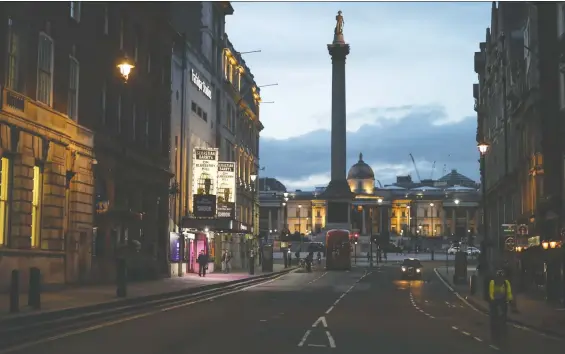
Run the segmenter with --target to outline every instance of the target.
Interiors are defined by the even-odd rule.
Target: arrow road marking
[[[302,338],[298,345],[298,347],[302,347],[307,339],[311,332],[311,330],[307,330],[305,334]]]
[[[322,316],[316,320],[312,326],[314,328],[315,326],[316,328],[319,323],[322,323],[323,327],[326,328],[328,327],[327,322],[325,316]]]

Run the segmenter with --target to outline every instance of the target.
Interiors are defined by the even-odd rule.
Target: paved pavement
[[[211,273],[204,277],[200,277],[196,274],[189,273],[182,277],[175,277],[151,281],[139,282],[133,282],[128,285],[128,298],[133,298],[156,295],[184,290],[242,279],[251,277],[247,272],[237,271],[228,274],[218,273]],[[52,311],[92,305],[121,300],[116,295],[116,285],[102,285],[99,286],[70,287],[66,289],[58,291],[44,292],[41,299],[41,311]],[[30,309],[27,305],[27,293],[20,295],[20,313],[14,315],[9,313],[9,294],[0,294],[0,318],[4,318],[10,316],[18,316],[37,312]],[[279,271],[285,268],[281,264],[274,264],[274,271]],[[255,272],[255,276],[264,274],[259,267]]]
[[[516,301],[519,311],[518,313],[509,313],[509,318],[520,324],[538,329],[544,331],[548,331],[565,337],[565,309],[552,307],[543,301],[532,299],[522,294],[515,294]],[[468,284],[453,285],[452,276],[454,271],[453,267],[447,268],[439,266],[437,271],[449,285],[453,289],[470,302],[474,306],[484,311],[488,308],[488,303],[482,298],[480,289],[475,295],[470,295]],[[474,268],[467,271],[469,275],[474,274]]]
[[[126,353],[148,354],[169,353],[213,354],[232,353],[261,354],[267,352],[277,354],[302,353],[306,354],[331,353],[342,354],[375,352],[387,354],[469,354],[502,352],[489,342],[487,317],[466,306],[440,282],[433,272],[433,265],[425,264],[424,281],[400,281],[398,268],[385,267],[368,272],[360,266],[349,272],[327,272],[320,268],[311,273],[292,273],[284,275],[275,280],[232,294],[204,301],[171,308],[163,307],[151,314],[142,314],[57,337],[47,343],[38,343],[14,352],[22,354],[41,353],[121,354]],[[508,354],[526,354],[543,349],[544,354],[562,353],[565,341],[542,336],[533,332],[511,327],[509,331]]]

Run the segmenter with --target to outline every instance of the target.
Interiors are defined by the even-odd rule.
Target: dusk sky
[[[359,152],[363,153],[365,161],[373,167],[376,178],[384,184],[394,182],[396,174],[410,174],[417,180],[409,153],[414,155],[422,178],[430,178],[432,162],[436,161],[435,178],[453,169],[475,180],[479,180],[478,157],[475,140],[476,128],[476,115],[473,109],[472,84],[478,80],[473,68],[473,54],[485,38],[486,29],[490,24],[490,3],[300,3],[296,2],[274,3],[251,3],[233,2],[235,13],[227,18],[226,31],[238,52],[261,50],[261,53],[245,54],[245,59],[259,86],[278,82],[278,86],[262,88],[263,101],[276,101],[261,106],[261,119],[265,127],[260,139],[260,165],[266,169],[260,175],[278,178],[289,189],[310,189],[316,186],[326,186],[329,181],[330,162],[331,86],[331,61],[326,47],[333,40],[336,12],[341,9],[345,20],[344,38],[352,46],[346,65],[347,81],[347,148],[348,166],[358,161]]]

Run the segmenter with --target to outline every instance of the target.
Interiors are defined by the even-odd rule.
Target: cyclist
[[[489,310],[491,326],[491,332],[495,329],[498,311],[500,310],[502,314],[502,318],[506,320],[508,303],[511,303],[513,299],[512,291],[510,281],[506,279],[504,270],[500,269],[496,271],[496,275],[494,279],[490,281],[489,288],[490,312]],[[503,320],[503,325],[506,323]]]

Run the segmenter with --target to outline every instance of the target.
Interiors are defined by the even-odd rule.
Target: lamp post
[[[256,235],[255,218],[255,190],[256,192],[255,183],[257,178],[257,174],[251,174],[250,177],[252,184],[251,183],[252,195],[252,232],[253,238],[254,240]],[[254,243],[252,240],[250,254],[249,270],[249,274],[253,275],[254,273],[254,269],[255,263],[254,265],[255,260],[254,247]]]
[[[489,149],[489,144],[485,142],[480,142],[477,146],[480,153],[480,170],[481,174],[482,196],[483,218],[483,239],[481,252],[486,256],[480,258],[483,260],[479,263],[482,273],[486,274],[492,257],[492,252],[489,248],[490,238],[488,231],[488,215],[486,201],[487,203],[487,199],[486,172],[486,159],[485,159]]]
[[[434,211],[433,206],[434,208],[434,204],[433,202],[428,205],[431,207],[431,235],[433,238],[434,234]]]
[[[298,215],[299,217],[299,230],[300,244],[299,255],[301,251],[302,253],[303,240],[301,230],[301,213],[302,205],[300,204],[298,205],[299,211]]]
[[[116,293],[117,297],[127,297],[127,265],[125,256],[122,249],[120,252],[116,258],[116,268],[117,278],[116,276],[117,284]],[[127,84],[128,79],[132,69],[135,67],[128,57],[124,54],[117,65],[124,83]]]
[[[378,266],[379,262],[380,244],[381,239],[382,241],[383,225],[382,209],[381,207],[383,200],[382,198],[378,198],[377,201],[380,218],[379,216],[379,238],[377,244],[377,256],[376,260]],[[373,258],[372,249],[372,241],[370,246],[371,248],[371,265],[372,263],[372,256]]]

